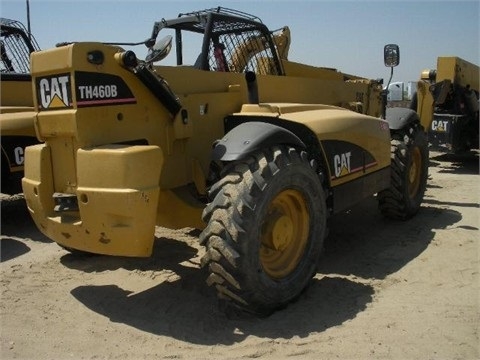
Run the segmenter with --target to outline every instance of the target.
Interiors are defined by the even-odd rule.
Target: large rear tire
[[[305,152],[286,147],[274,147],[254,154],[248,158],[231,164],[222,177],[211,189],[209,194],[212,200],[203,213],[203,218],[208,224],[200,236],[201,243],[206,246],[206,253],[202,259],[202,265],[208,268],[209,274],[206,284],[216,287],[217,293],[228,311],[233,308],[264,317],[279,308],[283,307],[300,295],[315,274],[325,235],[327,212],[324,192],[319,175],[310,165]]]
[[[391,149],[391,187],[378,193],[379,207],[383,215],[389,218],[396,219],[405,220],[410,218],[416,214],[420,208],[426,188],[428,173],[429,154],[427,137],[420,124],[415,122],[407,126],[403,129],[396,131],[392,134]]]

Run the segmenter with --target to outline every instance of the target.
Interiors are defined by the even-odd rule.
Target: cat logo
[[[345,152],[347,153],[338,154],[334,155],[334,165],[335,175],[337,178],[348,174],[351,172],[351,152]]]
[[[24,149],[21,147],[17,147],[14,149],[14,153],[15,161],[16,165],[23,165],[24,161]]]
[[[434,120],[432,121],[432,125],[431,127],[432,131],[443,132],[447,132],[448,121]]]
[[[70,76],[66,74],[64,75],[59,75],[37,79],[38,99],[40,108],[45,109],[60,108],[71,107],[72,103],[71,96]]]

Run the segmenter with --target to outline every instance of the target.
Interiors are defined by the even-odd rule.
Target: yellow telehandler
[[[288,61],[290,38],[288,26],[272,32],[256,16],[220,7],[183,14],[156,22],[148,40],[137,44],[86,42],[64,43],[55,48],[33,53],[31,60],[34,91],[36,132],[43,143],[27,148],[23,189],[28,208],[39,230],[69,251],[124,256],[151,256],[156,225],[173,228],[194,227],[201,229],[200,242],[207,249],[201,263],[208,271],[207,283],[215,288],[226,307],[261,315],[268,314],[297,298],[315,273],[325,237],[328,217],[350,207],[363,199],[377,194],[380,211],[387,217],[404,220],[414,216],[420,208],[426,187],[428,168],[427,139],[418,114],[410,109],[385,110],[386,98],[381,81],[362,78],[337,71]],[[385,64],[393,69],[399,62],[399,46],[388,44],[385,48]],[[138,59],[134,52],[123,47],[145,44],[149,50],[145,60]],[[176,56],[176,66],[153,65],[168,55],[173,48]],[[425,99],[419,95],[419,104],[426,107],[428,92]]]
[[[460,153],[479,148],[479,66],[458,57],[441,56],[437,58],[437,68],[422,71],[421,78],[436,89],[434,112],[433,118],[425,117],[422,124],[428,131],[428,138],[432,149],[452,153]]]
[[[33,104],[32,83],[30,73],[30,53],[40,49],[34,37],[27,31],[22,23],[18,21],[4,18],[0,18],[0,113],[1,152],[1,193],[14,193],[21,192],[21,180],[23,176],[24,160],[24,150],[26,146],[38,143],[34,127],[34,119],[35,115]]]

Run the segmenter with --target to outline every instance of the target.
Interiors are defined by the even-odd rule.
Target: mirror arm
[[[386,120],[386,112],[387,104],[388,100],[389,86],[393,77],[393,67],[391,67],[391,70],[390,77],[388,81],[387,86],[383,89],[381,93],[382,99],[382,119]]]

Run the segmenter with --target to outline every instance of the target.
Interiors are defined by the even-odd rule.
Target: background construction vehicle
[[[421,78],[442,89],[436,97],[433,119],[429,122],[425,121],[424,126],[428,129],[429,141],[433,149],[448,152],[457,153],[479,148],[479,66],[457,57],[438,57],[436,70],[423,70]]]
[[[315,67],[287,60],[290,38],[287,26],[272,33],[257,17],[231,9],[215,8],[185,14],[155,22],[151,36],[145,43],[150,50],[145,61],[138,59],[133,51],[120,47],[134,44],[70,43],[32,54],[32,72],[35,89],[36,131],[44,143],[27,148],[25,176],[22,182],[28,208],[39,230],[68,250],[122,256],[150,256],[153,246],[155,225],[172,228],[193,227],[201,229],[200,241],[207,249],[201,263],[209,273],[207,283],[214,287],[227,307],[264,315],[287,304],[300,294],[315,273],[326,234],[327,218],[378,192],[380,212],[391,218],[408,219],[419,211],[426,186],[428,167],[428,146],[418,115],[408,108],[387,112],[388,122],[381,118],[386,106],[381,82],[342,73],[334,69]],[[399,46],[390,45],[385,47],[385,63],[393,69],[399,62]],[[174,47],[177,66],[152,66],[169,54]],[[184,45],[196,43],[198,48],[193,52]],[[160,32],[168,35],[156,41]]]
[[[428,136],[431,149],[442,152],[459,153],[479,148],[479,67],[458,57],[437,57],[437,68],[433,70],[423,70],[421,74],[421,81],[430,87],[429,91],[434,92],[435,98],[434,114],[424,116],[421,120],[422,125],[428,130]],[[418,105],[417,96],[417,82],[392,82],[389,87],[388,102],[388,107],[409,107],[416,110]]]
[[[34,120],[32,86],[30,73],[30,53],[40,49],[33,35],[29,34],[21,22],[4,18],[0,18],[0,27],[1,31],[0,44],[1,59],[0,64],[1,77],[0,86],[0,108],[1,156],[1,193],[13,193],[21,191],[21,177],[23,176],[24,150],[26,146],[38,143],[36,136],[33,122]]]

